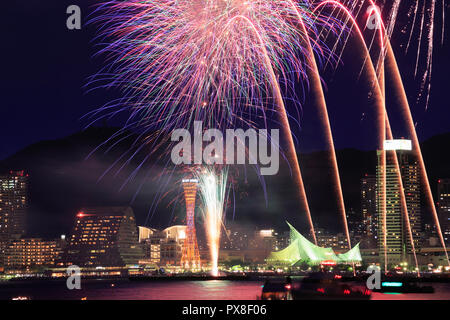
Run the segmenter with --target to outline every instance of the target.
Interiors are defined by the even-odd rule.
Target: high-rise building
[[[142,249],[138,242],[138,231],[133,210],[129,207],[96,207],[92,208],[86,208],[82,210],[77,214],[74,228],[68,244],[66,260],[67,264],[72,264],[80,266],[101,266],[118,267],[137,264],[139,260],[143,257]]]
[[[290,231],[283,231],[278,234],[277,241],[276,250],[280,250],[283,248],[285,248],[290,245]]]
[[[225,231],[223,233],[221,237],[221,248],[224,249],[240,250],[244,250],[248,249],[253,239],[255,231],[255,227],[250,226],[243,223],[242,222],[238,223],[234,221],[226,221]]]
[[[420,246],[420,241],[422,234],[422,225],[420,205],[421,184],[420,179],[420,171],[418,162],[410,152],[401,152],[399,156],[403,185],[410,225],[414,242],[414,246],[417,250]],[[406,227],[404,236],[408,253],[410,253],[412,249],[411,244],[410,237]]]
[[[378,241],[380,258],[380,262],[384,263],[386,257],[388,265],[397,264],[407,259],[407,254],[411,252],[411,246],[410,235],[407,226],[406,215],[402,208],[401,197],[401,192],[404,193],[408,215],[415,247],[417,249],[420,243],[421,233],[420,190],[420,179],[418,163],[411,151],[411,142],[408,140],[385,140],[386,164],[386,174],[385,197],[383,197],[383,188],[381,158],[384,152],[378,151],[378,161],[376,181],[377,189]],[[397,156],[403,187],[400,191],[399,174],[395,161],[395,154]],[[382,201],[385,198],[386,221],[383,220]],[[386,249],[385,246],[385,241],[384,226],[386,226]]]
[[[317,242],[318,246],[325,248],[331,248],[336,251],[339,252],[344,252],[348,251],[348,243],[346,237],[344,233],[332,234],[327,233],[323,230],[321,230],[321,232],[316,234],[317,238]]]
[[[442,232],[446,243],[450,245],[450,179],[438,179],[438,201],[437,205],[441,227]]]
[[[351,243],[361,243],[364,239],[364,248],[367,244],[365,240],[367,239],[367,232],[365,223],[363,217],[360,212],[356,212],[352,207],[349,207],[346,212],[347,222],[350,234]]]
[[[26,230],[27,191],[28,185],[28,175],[23,172],[25,171],[10,171],[8,174],[0,175],[0,241],[4,241],[14,239],[18,239],[25,234]]]
[[[272,229],[261,229],[263,230],[259,230],[255,231],[253,239],[254,239],[255,244],[256,248],[262,249],[267,251],[268,252],[275,250],[277,250],[277,241],[278,233],[274,232],[276,231]]]
[[[378,151],[377,182],[377,191],[378,229],[378,238],[380,261],[383,265],[387,259],[387,265],[394,264],[398,264],[403,260],[404,255],[403,227],[398,178],[398,172],[396,166],[390,161],[388,154],[386,158],[385,179],[385,194],[383,188],[384,185],[382,177],[382,170],[384,170],[381,160],[383,156],[383,151]],[[385,198],[385,220],[383,217],[382,202]],[[390,155],[396,151],[386,152]]]
[[[377,199],[376,194],[377,189],[376,186],[376,175],[365,174],[360,183],[361,188],[361,207],[364,229],[364,235],[368,241],[371,248],[376,242],[378,235],[377,207],[376,203]]]
[[[195,216],[195,204],[197,189],[198,181],[195,179],[184,179],[182,182],[184,193],[186,208],[186,223],[187,225],[186,234],[181,261],[182,266],[187,269],[200,269],[200,257],[198,245],[197,240],[194,216]]]

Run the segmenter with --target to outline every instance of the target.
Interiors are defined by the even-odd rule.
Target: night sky
[[[37,141],[60,138],[81,130],[89,122],[80,120],[82,116],[109,101],[115,94],[104,90],[87,93],[87,78],[97,72],[104,62],[102,57],[93,58],[96,50],[94,39],[95,27],[83,25],[82,30],[69,31],[66,27],[66,8],[71,4],[78,4],[82,9],[84,24],[88,19],[87,15],[92,12],[92,4],[99,2],[91,0],[75,1],[50,1],[29,0],[8,2],[2,10],[3,37],[2,42],[2,59],[3,63],[1,80],[2,100],[0,134],[3,138],[0,150],[0,160]],[[324,72],[324,80],[328,89],[327,100],[337,148],[352,147],[363,149],[372,149],[370,134],[366,128],[372,120],[362,117],[362,113],[367,111],[364,105],[366,94],[361,88],[361,82],[356,79],[358,68],[351,65],[353,53],[348,49],[341,64],[336,71],[328,69]],[[450,109],[447,97],[450,48],[449,41],[442,47],[436,42],[435,51],[431,101],[427,112],[423,101],[415,105],[417,82],[413,78],[414,54],[404,56],[394,38],[394,43],[405,83],[409,96],[420,139],[425,139],[437,134],[450,131]],[[315,112],[308,103],[308,97],[299,92],[300,99],[302,103],[301,130],[296,130],[296,135],[301,141],[300,148],[307,151],[322,148],[322,143],[316,136],[320,136]],[[122,119],[118,119],[116,124],[120,124]],[[397,135],[402,134],[401,128]],[[440,37],[438,30],[436,37]]]
[[[94,0],[69,1],[15,0],[3,5],[1,14],[2,30],[2,62],[0,124],[0,159],[6,158],[38,141],[59,139],[80,131],[89,123],[81,117],[104,104],[117,96],[115,91],[99,90],[90,93],[86,87],[88,77],[96,73],[104,63],[104,57],[93,57],[97,49],[94,40],[95,26],[84,24],[88,19],[87,15],[92,12],[92,5],[99,2]],[[323,74],[331,123],[337,149],[352,148],[363,150],[375,150],[374,122],[369,116],[363,117],[363,113],[369,114],[364,81],[357,77],[361,66],[353,64],[358,53],[352,51],[351,40],[338,69],[327,68]],[[418,82],[413,77],[415,57],[412,53],[405,55],[401,49],[402,39],[394,37],[393,43],[409,97],[420,141],[438,134],[450,132],[450,111],[448,99],[448,76],[450,69],[450,44],[447,37],[443,47],[437,42],[434,49],[434,63],[431,98],[427,111],[423,100],[416,104]],[[299,126],[292,125],[299,142],[299,150],[306,152],[323,149],[324,143],[316,113],[308,95],[304,95],[299,91],[302,108],[300,112]],[[71,31],[66,28],[66,8],[72,4],[77,4],[82,8],[83,28]],[[400,120],[394,113],[391,117],[395,137],[403,137],[405,132]],[[124,119],[119,118],[108,122],[109,126],[120,126]],[[290,106],[292,115],[297,112]]]

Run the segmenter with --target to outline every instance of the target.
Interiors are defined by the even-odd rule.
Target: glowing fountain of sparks
[[[228,169],[220,169],[220,173],[216,173],[215,169],[205,168],[198,175],[200,196],[203,203],[203,212],[205,220],[205,226],[208,244],[210,249],[211,263],[212,267],[211,272],[213,276],[219,276],[218,263],[221,231],[223,223],[224,213],[224,204],[226,193],[228,174]]]

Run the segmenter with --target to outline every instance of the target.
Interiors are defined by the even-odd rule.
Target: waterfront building
[[[362,259],[359,249],[359,244],[355,245],[352,249],[344,253],[339,254],[333,251],[333,249],[329,247],[322,247],[314,244],[309,241],[296,230],[293,226],[288,223],[291,234],[291,244],[282,250],[271,252],[267,259],[267,264],[278,265],[293,266],[303,262],[310,265],[329,264],[327,265],[344,264],[361,263]]]
[[[43,240],[39,238],[23,238],[21,239],[13,240],[9,241],[4,250],[4,263],[5,269],[18,269],[42,267],[50,267],[57,266],[61,261],[63,246],[60,240]]]
[[[72,264],[80,266],[124,266],[137,264],[139,260],[143,258],[143,254],[142,249],[138,242],[138,231],[133,210],[129,207],[94,207],[82,209],[77,215],[74,228],[68,244],[66,261],[68,265]]]
[[[443,247],[442,247],[439,242],[439,246],[431,247],[424,247],[420,248],[417,252],[417,257],[419,266],[423,271],[425,267],[431,266],[433,270],[440,267],[448,269],[448,263],[446,255]],[[450,247],[446,247],[447,252],[450,252]],[[436,240],[438,243],[439,241],[437,238]]]
[[[152,228],[152,232],[146,232],[147,236],[141,239],[141,243],[144,251],[144,261],[160,266],[181,266],[182,252],[184,246],[184,242],[186,238],[186,232],[187,226],[180,225],[176,225],[167,228],[161,231]],[[144,227],[139,227],[140,230],[151,229]]]

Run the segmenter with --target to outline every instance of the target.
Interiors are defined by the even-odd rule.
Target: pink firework
[[[182,127],[186,128],[196,119],[220,126],[242,121],[249,123],[252,114],[258,113],[264,117],[264,113],[273,103],[273,84],[271,80],[271,68],[275,71],[278,80],[285,92],[293,95],[288,98],[296,100],[293,85],[306,78],[306,71],[309,67],[304,44],[310,41],[319,57],[327,52],[318,39],[316,29],[325,24],[333,31],[340,26],[332,19],[324,19],[313,14],[309,1],[275,0],[128,0],[124,1],[110,1],[100,6],[96,12],[101,14],[92,20],[95,24],[104,24],[100,35],[107,43],[100,53],[108,54],[109,64],[92,82],[122,88],[124,95],[120,102],[105,107],[102,111],[111,115],[119,111],[131,110],[130,124],[167,130]],[[299,28],[300,22],[306,28]]]

